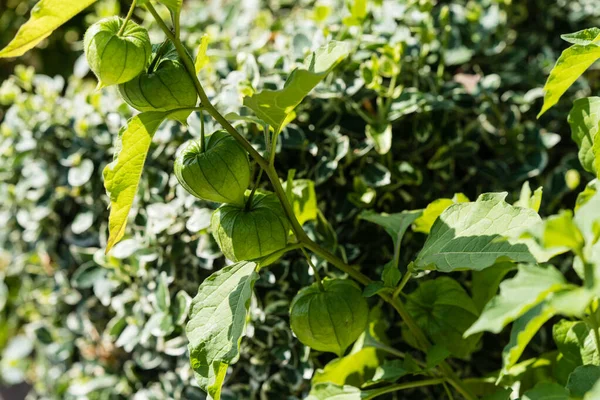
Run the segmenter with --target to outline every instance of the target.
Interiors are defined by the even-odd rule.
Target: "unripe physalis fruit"
[[[194,107],[197,102],[197,92],[193,81],[180,59],[176,50],[171,42],[166,42],[161,45],[154,46],[154,51],[151,62],[147,70],[126,83],[119,85],[119,93],[128,104],[139,111],[169,111],[177,108]],[[170,116],[184,123],[191,112],[191,110],[179,112]]]
[[[236,204],[240,206],[244,206],[244,194],[250,182],[251,171],[247,153],[226,131],[220,130],[207,137],[204,148],[202,148],[201,139],[192,140],[186,143],[177,154],[174,166],[175,175],[182,186],[190,193],[198,198],[215,202]]]
[[[290,310],[290,320],[291,328],[294,333],[303,344],[315,350],[334,353],[341,357],[349,346],[357,339],[366,328],[368,320],[368,305],[358,285],[352,281],[341,279],[326,280],[322,281],[322,288],[316,283],[299,291],[292,303]]]
[[[289,222],[278,198],[274,194],[256,193],[249,204],[240,205],[226,204],[214,211],[211,220],[211,226],[214,237],[224,255],[232,261],[253,260],[269,255],[285,247],[287,243],[288,235],[290,229]]]
[[[104,19],[92,25],[86,32],[84,38],[84,49],[88,64],[99,80],[99,87],[103,87],[126,82],[132,79],[145,70],[152,52],[152,48],[147,30],[132,21],[128,21],[124,29],[120,31],[125,21],[117,16]]]

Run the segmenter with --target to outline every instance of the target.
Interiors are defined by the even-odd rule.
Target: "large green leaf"
[[[479,313],[472,300],[458,282],[448,277],[441,277],[434,280],[424,282],[414,291],[407,296],[406,308],[416,322],[432,340],[436,344],[441,345],[447,349],[456,357],[465,358],[477,348],[480,335],[464,339],[463,334],[472,323],[476,320]]]
[[[563,51],[552,70],[544,87],[545,92],[543,108],[538,115],[538,117],[545,113],[548,109],[555,105],[568,88],[576,81],[579,76],[597,60],[600,58],[600,43],[597,38],[591,41],[587,45],[576,44]]]
[[[521,316],[541,302],[552,293],[569,287],[563,275],[553,266],[543,267],[527,264],[522,264],[514,278],[504,281],[500,286],[500,294],[495,297],[487,304],[477,322],[466,331],[465,336],[484,331],[498,333],[508,324]]]
[[[249,305],[254,284],[258,277],[256,270],[258,264],[251,262],[239,262],[224,268],[208,277],[200,286],[198,292],[192,303],[189,321],[186,328],[186,332],[189,343],[190,361],[200,387],[206,391],[211,399],[219,400],[221,393],[221,387],[229,365],[237,360],[239,353],[239,344],[244,333]]]
[[[579,31],[574,33],[561,35],[562,39],[572,44],[587,45],[591,44],[600,40],[600,28],[593,27]]]
[[[344,58],[349,54],[350,47],[347,43],[332,41],[327,45],[317,49],[305,63],[304,68],[300,68],[293,71],[288,78],[283,89],[279,90],[264,90],[244,99],[244,104],[255,112],[259,118],[271,125],[275,132],[279,132],[285,123],[289,121],[294,115],[293,110],[316,85]]]
[[[584,321],[569,321],[564,319],[553,325],[553,338],[559,351],[555,370],[555,374],[560,383],[566,384],[568,377],[575,368],[584,364],[589,364],[600,365],[600,360],[595,345],[593,333]]]
[[[589,97],[575,100],[568,117],[568,121],[570,125],[572,138],[579,147],[578,157],[585,170],[589,172],[596,173],[597,169],[595,164],[600,157],[600,154],[597,153],[598,149],[594,146],[596,141],[599,140],[598,135],[600,124],[600,97]]]
[[[529,310],[523,315],[516,320],[512,327],[510,341],[503,350],[503,363],[502,374],[507,373],[510,368],[516,364],[528,344],[538,331],[548,320],[554,316],[555,310],[544,301]]]
[[[51,34],[56,29],[77,14],[95,2],[97,0],[40,0],[31,11],[30,19],[20,28],[15,37],[7,46],[0,51],[0,58],[17,57],[22,55]]]
[[[481,271],[472,271],[471,291],[474,303],[481,312],[487,303],[496,295],[499,286],[507,273],[517,268],[517,265],[511,262],[501,262],[494,265]]]
[[[168,116],[170,112],[146,112],[135,116],[128,121],[126,126],[119,132],[119,141],[113,162],[105,167],[103,172],[105,188],[110,199],[109,234],[106,250],[107,253],[124,235],[128,215],[134,200],[146,157],[154,134],[160,125]]]
[[[505,202],[506,193],[492,193],[483,195],[475,202],[454,204],[447,208],[435,222],[424,246],[414,264],[414,268],[420,270],[428,269],[448,272],[458,269],[482,270],[492,265],[501,258],[518,262],[535,262],[536,260],[529,247],[518,239],[523,231],[539,223],[541,219],[533,209],[512,206]]]
[[[583,398],[586,394],[592,390],[597,382],[600,381],[600,366],[592,365],[583,365],[576,368],[569,377],[566,387],[569,390],[571,399]]]

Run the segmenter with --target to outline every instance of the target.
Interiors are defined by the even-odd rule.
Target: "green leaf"
[[[366,125],[365,130],[366,135],[372,143],[376,151],[380,154],[386,154],[390,151],[392,144],[392,124],[388,124],[384,126],[378,126]]]
[[[294,70],[287,79],[283,89],[279,90],[264,90],[244,99],[244,104],[255,112],[257,116],[272,126],[276,133],[280,131],[284,124],[292,119],[294,109],[315,86],[344,58],[349,54],[350,47],[347,43],[332,41],[327,45],[317,49],[307,61],[304,67]]]
[[[544,221],[542,243],[547,248],[556,248],[565,247],[578,252],[584,244],[584,240],[581,233],[576,225],[575,225],[571,211],[565,210],[558,215],[552,216]]]
[[[573,83],[578,79],[581,74],[600,58],[600,47],[596,42],[585,45],[576,44],[563,51],[552,70],[544,87],[545,92],[543,108],[538,115],[538,118],[546,112],[550,108],[557,103],[560,98]]]
[[[474,271],[472,274],[472,289],[471,289],[473,300],[480,312],[485,306],[495,295],[501,282],[507,273],[517,268],[516,264],[509,262],[501,262],[494,265],[481,271]]]
[[[516,320],[512,327],[510,341],[503,349],[503,364],[502,373],[499,380],[505,372],[506,374],[510,368],[516,364],[528,344],[538,331],[548,320],[554,316],[555,310],[544,301],[528,311]]]
[[[359,400],[363,398],[360,389],[352,386],[341,386],[330,383],[321,383],[313,386],[308,396],[304,400]]]
[[[600,97],[589,97],[575,100],[568,117],[568,121],[570,125],[572,138],[577,144],[579,148],[578,156],[581,164],[586,171],[596,174],[597,172],[596,163],[600,156],[596,147],[595,149],[595,143],[598,139],[598,134],[600,126]]]
[[[175,14],[179,14],[181,10],[182,6],[183,0],[158,0],[158,2],[162,4],[168,8],[171,13]]]
[[[511,398],[512,390],[508,388],[504,388],[499,390],[492,394],[486,396],[481,400],[510,400]]]
[[[586,203],[579,207],[575,214],[574,221],[584,238],[585,238],[586,244],[592,245],[598,241],[600,234],[600,192],[596,192]]]
[[[119,140],[113,162],[106,166],[103,172],[105,188],[110,199],[109,236],[106,248],[106,253],[123,237],[129,212],[133,203],[147,154],[153,136],[160,125],[168,116],[170,112],[145,112],[135,116],[128,121],[126,127],[122,128],[119,134]]]
[[[343,23],[348,26],[356,26],[361,25],[367,15],[367,0],[348,0],[348,7],[351,15],[343,19]]]
[[[414,291],[407,296],[406,308],[419,326],[432,340],[435,344],[442,345],[456,357],[465,358],[477,348],[480,335],[463,340],[463,334],[472,323],[476,320],[479,313],[474,303],[459,283],[448,277],[441,277],[434,280],[424,282]]]
[[[583,45],[588,45],[600,41],[600,28],[592,27],[594,28],[585,29],[574,33],[561,35],[562,39],[572,44]]]
[[[209,42],[209,38],[208,34],[204,34],[200,39],[200,43],[198,47],[198,50],[195,61],[195,70],[197,75],[207,64],[209,60],[207,55],[207,51]]]
[[[382,365],[378,366],[372,378],[372,384],[383,382],[394,382],[406,375],[415,371],[406,365],[406,360],[387,360]]]
[[[426,358],[426,362],[427,368],[433,368],[440,364],[443,361],[450,356],[450,352],[443,345],[435,344],[427,351]]]
[[[380,361],[377,355],[377,349],[373,347],[367,347],[343,357],[334,359],[325,366],[324,369],[318,369],[311,380],[313,385],[326,382],[333,383],[339,385],[349,385],[359,387],[372,378],[376,369],[379,365]]]
[[[504,281],[500,286],[500,294],[495,297],[487,304],[477,322],[466,331],[465,336],[480,332],[487,331],[498,333],[508,324],[521,316],[541,302],[552,293],[569,287],[563,275],[554,266],[543,267],[527,264],[521,264],[518,269],[518,273],[511,279]]]
[[[219,400],[221,392],[221,387],[229,365],[237,360],[239,351],[239,344],[244,333],[249,305],[254,284],[258,277],[256,270],[257,266],[254,262],[239,262],[224,268],[208,277],[200,286],[198,292],[192,303],[189,321],[186,328],[186,332],[189,343],[190,361],[200,387],[207,392],[210,399]]]
[[[288,189],[288,183],[287,181],[283,183],[283,187],[292,206],[296,217],[301,226],[306,222],[317,219],[318,213],[317,199],[315,189],[315,185],[314,181],[306,179],[292,180],[291,190]]]
[[[590,391],[585,394],[584,399],[585,400],[596,400],[600,398],[600,381],[599,381],[594,384],[594,385]]]
[[[22,55],[51,34],[56,29],[77,14],[92,4],[97,0],[82,0],[78,1],[66,0],[41,0],[32,8],[30,18],[25,24],[21,26],[14,39],[4,48],[0,52],[0,58],[17,57]]]
[[[401,275],[398,269],[398,265],[400,254],[400,249],[403,237],[408,227],[423,213],[419,210],[414,211],[405,211],[400,213],[390,214],[383,213],[379,214],[372,211],[365,211],[360,214],[360,218],[379,225],[384,228],[387,233],[391,236],[394,247],[394,259],[385,265],[382,277],[385,285],[389,287],[395,287],[399,282]]]
[[[504,200],[506,193],[491,193],[480,196],[476,202],[454,204],[447,208],[435,222],[422,250],[415,261],[414,266],[418,270],[437,270],[445,272],[449,272],[460,269],[482,270],[492,265],[501,258],[518,262],[537,262],[527,245],[518,239],[523,231],[541,221],[539,215],[531,209],[517,207],[507,204]]]
[[[553,325],[553,338],[559,351],[556,365],[555,372],[560,383],[566,384],[568,377],[575,368],[584,364],[590,364],[599,365],[600,363],[596,349],[593,334],[589,327],[582,321],[569,321],[564,319]]]
[[[556,383],[542,382],[537,384],[534,388],[525,392],[520,400],[569,400],[568,392],[565,388],[560,385]]]
[[[435,200],[424,209],[422,214],[414,223],[412,229],[416,232],[421,232],[429,235],[432,226],[437,219],[442,213],[445,210],[453,204],[458,203],[466,203],[470,201],[463,193],[456,193],[452,199],[443,198]]]
[[[569,377],[566,387],[567,390],[569,390],[571,399],[579,398],[583,398],[587,392],[591,391],[594,386],[600,379],[600,366],[592,365],[583,365],[576,368]]]

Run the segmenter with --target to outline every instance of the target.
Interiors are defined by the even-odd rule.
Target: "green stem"
[[[371,390],[367,391],[365,399],[372,399],[379,396],[397,391],[415,388],[436,385],[444,383],[446,379],[440,378],[435,379],[431,379],[411,382],[399,384],[392,385],[378,389]]]
[[[299,243],[311,251],[324,259],[363,285],[367,285],[372,282],[367,276],[344,262],[309,238],[298,221],[295,215],[275,169],[231,124],[214,106],[210,101],[196,75],[193,61],[181,42],[166,25],[150,2],[146,2],[146,7],[165,34],[173,43],[188,73],[192,79],[203,107],[248,153],[266,173],[290,223]],[[389,303],[395,308],[418,341],[425,344],[424,349],[428,349],[430,345],[425,335],[405,309],[400,299],[393,299],[389,294],[379,293],[383,300]],[[440,366],[449,383],[468,400],[476,399],[458,378],[446,363],[441,363]]]
[[[252,200],[258,187],[263,174],[263,170],[262,167],[259,171],[252,190],[246,202],[245,207],[245,211],[249,211],[252,204]]]
[[[320,275],[316,267],[312,262],[309,255],[303,247],[301,250],[306,258],[307,262],[312,269],[315,276],[315,279],[321,292],[325,292]]]
[[[402,278],[398,286],[395,290],[392,296],[394,298],[398,297],[402,291],[403,289],[410,279],[412,275],[410,271],[408,269],[407,271]]]
[[[131,4],[130,8],[126,17],[123,24],[119,30],[117,34],[117,36],[121,36],[126,26],[130,20],[133,14],[134,10],[136,6],[136,1],[138,0],[133,0]]]
[[[204,116],[203,112],[200,112],[201,132],[200,131],[201,146],[201,150],[200,148],[201,153],[204,153],[206,145],[205,142],[205,127]]]

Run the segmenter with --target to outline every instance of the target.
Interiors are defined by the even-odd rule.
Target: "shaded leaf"
[[[570,392],[571,398],[581,398],[585,396],[587,392],[591,391],[594,386],[600,379],[600,366],[592,365],[583,365],[576,368],[569,377],[566,387],[566,389]]]
[[[560,385],[556,383],[542,382],[537,384],[534,388],[525,392],[522,397],[522,400],[569,400],[568,392],[565,388]]]
[[[581,98],[574,101],[573,106],[569,114],[568,119],[571,129],[571,134],[572,138],[577,144],[579,148],[578,155],[581,164],[585,170],[595,174],[597,169],[595,163],[600,156],[598,149],[594,148],[595,143],[598,139],[598,134],[600,126],[600,97],[589,97],[587,98]]]

